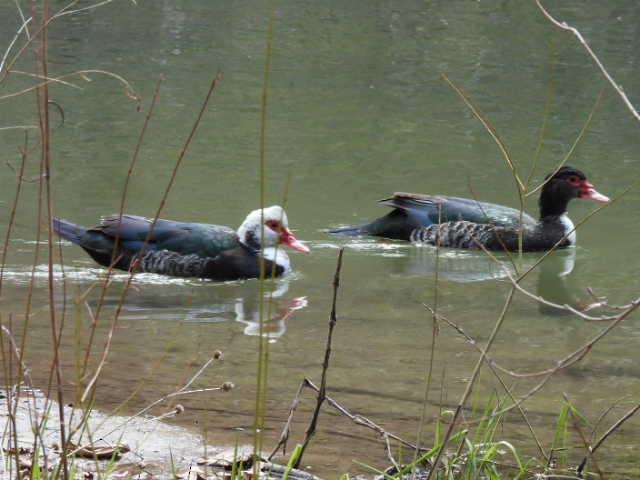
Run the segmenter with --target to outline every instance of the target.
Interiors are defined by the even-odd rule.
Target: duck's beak
[[[586,181],[584,181],[578,198],[589,199],[601,203],[606,203],[610,202],[610,198],[596,191],[592,184]]]
[[[309,248],[307,247],[297,239],[289,229],[284,227],[280,236],[280,243],[288,246],[294,249],[305,253],[309,253]]]

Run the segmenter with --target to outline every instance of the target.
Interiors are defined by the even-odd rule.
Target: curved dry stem
[[[580,476],[588,460],[592,455],[612,433],[616,430],[625,422],[640,410],[640,404],[637,404],[632,408],[624,415],[611,426],[601,437],[598,441],[588,447],[588,454],[584,458],[580,465],[576,471]]]
[[[151,222],[148,233],[142,246],[140,252],[143,253],[150,241],[157,221],[166,202],[170,191],[176,178],[180,166],[187,152],[191,142],[199,126],[204,113],[219,79],[221,74],[218,72],[211,81],[206,95],[192,127],[179,153],[167,185],[164,191],[155,214]],[[81,402],[85,402],[92,391],[97,380],[105,364],[107,356],[111,350],[111,345],[113,337],[113,333],[115,329],[128,292],[131,286],[138,262],[134,261],[130,267],[129,274],[124,286],[117,306],[111,324],[101,358],[93,376],[87,384],[81,398]]]
[[[74,10],[68,10],[74,4],[79,2],[77,0],[66,6],[53,16],[53,18],[59,18],[63,16],[75,14],[83,12],[90,10],[93,10],[113,2],[115,0],[104,0],[95,4]],[[137,5],[136,0],[131,0],[133,4]]]
[[[478,107],[474,105],[472,101],[467,96],[458,86],[453,83],[445,73],[440,74],[449,85],[460,97],[476,117],[480,121],[497,145],[511,171],[518,188],[520,192],[524,191],[525,187],[518,175],[515,166],[507,149],[506,144],[502,141],[494,127],[484,118],[484,116]]]
[[[120,201],[119,218],[121,219],[124,212],[124,208],[128,192],[128,187],[133,170],[139,156],[140,149],[152,115],[154,111],[160,89],[162,77],[156,83],[152,96],[151,102],[136,143],[132,157],[128,168]],[[103,283],[94,318],[99,317],[104,301],[107,289],[110,283],[114,267],[117,262],[116,256],[120,239],[119,235],[116,235],[111,263],[107,271],[107,275]],[[85,367],[82,372],[81,376],[85,375],[93,345],[97,323],[93,320],[89,340],[86,349],[84,364]]]
[[[640,307],[640,297],[632,302],[630,307],[619,315],[612,323],[598,333],[593,338],[558,362],[557,366],[553,368],[550,372],[541,382],[520,398],[517,402],[494,413],[496,415],[503,414],[515,408],[542,388],[555,373],[577,362],[592,349],[594,345],[604,338],[610,332],[615,328]]]
[[[434,316],[434,320],[442,321],[462,335],[481,355],[483,352],[481,348],[475,340],[465,332],[462,328],[451,321],[444,316],[436,313],[433,309],[425,304],[422,305],[431,311]],[[502,378],[496,370],[500,370],[504,373],[511,374],[501,367],[492,358],[485,354],[485,359],[487,365],[501,385],[511,401],[515,403],[517,400]],[[528,428],[541,454],[545,459],[549,458],[535,432],[522,406],[517,406],[520,414]]]
[[[0,74],[2,73],[7,59],[9,54],[16,42],[19,37],[24,30],[28,32],[27,28],[28,24],[32,20],[32,16],[27,19],[23,19],[23,22],[11,41],[8,46],[0,61]]]
[[[21,26],[16,34],[14,39],[10,44],[3,57],[2,62],[0,62],[0,83],[3,81],[7,74],[11,71],[13,66],[33,41],[37,38],[45,31],[49,24],[55,20],[64,16],[95,9],[112,2],[115,0],[106,0],[75,10],[70,9],[80,1],[78,0],[72,0],[56,13],[48,17],[33,34],[30,35],[27,28],[27,24],[31,21],[31,18],[26,19],[17,0],[15,4],[22,20]],[[6,62],[10,51],[17,40],[22,30],[26,30],[27,40],[21,47],[8,64]],[[135,4],[135,0],[130,0]],[[5,68],[3,72],[3,65]]]
[[[520,285],[519,281],[507,272],[505,273],[513,285],[522,293],[528,297],[544,305],[558,310],[562,310],[570,312],[578,316],[582,319],[586,321],[598,322],[611,321],[615,320],[618,315],[611,315],[591,316],[567,304],[558,304],[545,299],[541,296],[527,290]],[[606,303],[602,303],[602,306],[606,306]]]
[[[516,289],[511,287],[508,294],[500,314],[494,325],[485,347],[481,351],[480,356],[476,362],[474,369],[468,380],[467,386],[459,401],[452,417],[451,422],[441,442],[443,446],[448,444],[463,407],[467,401],[472,391],[479,374],[482,366],[485,362],[485,358],[492,346],[504,322],[507,312],[511,305]],[[431,470],[430,470],[426,480],[430,480],[437,469],[439,463],[444,453],[444,448],[441,448],[433,461]]]
[[[575,35],[600,70],[601,72],[623,101],[627,108],[635,118],[636,120],[640,121],[640,115],[628,98],[624,92],[621,86],[616,83],[597,56],[589,46],[584,38],[576,28],[570,26],[565,22],[561,22],[557,20],[544,8],[539,0],[535,0],[538,7],[546,18],[557,27],[563,30],[570,32]]]
[[[63,79],[78,75],[86,81],[92,81],[87,75],[93,73],[107,76],[118,80],[125,88],[126,96],[140,104],[141,98],[129,82],[121,76],[115,73],[103,70],[95,69],[88,69],[86,70],[80,70],[57,77],[49,77],[36,74],[31,74],[24,72],[19,73],[41,79],[46,79],[37,84],[19,91],[0,96],[0,100],[16,97],[39,89],[54,83],[60,83],[73,88],[82,89],[82,87],[73,84],[69,82],[65,82]]]
[[[528,191],[525,196],[530,196],[541,190],[544,186],[568,161],[573,154],[579,143],[582,139],[587,130],[600,103],[605,89],[601,89],[587,118],[584,124],[569,150],[561,162],[556,167],[552,173],[548,176],[546,180],[534,188]]]
[[[511,172],[515,183],[519,202],[519,212],[520,210],[518,229],[518,252],[521,254],[523,250],[523,242],[522,227],[524,212],[526,187],[523,183],[518,173],[515,165],[509,153],[506,145],[499,136],[498,132],[485,117],[481,111],[462,90],[450,80],[446,74],[441,73],[442,76],[449,85],[461,98],[467,106],[482,124],[493,139],[504,157],[505,161]]]
[[[555,39],[552,38],[549,55],[549,64],[551,64],[549,78],[547,85],[547,92],[545,96],[545,103],[543,113],[543,117],[538,136],[532,162],[530,166],[529,171],[524,183],[527,189],[537,168],[544,144],[544,141],[549,119],[555,91],[555,67],[557,59],[557,48]]]

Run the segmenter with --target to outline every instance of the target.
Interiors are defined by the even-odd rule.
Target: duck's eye
[[[265,224],[266,226],[273,230],[277,230],[280,228],[280,224],[278,221],[274,220],[269,220],[265,222]]]
[[[567,178],[567,182],[571,184],[576,186],[581,184],[582,183],[582,179],[578,176],[576,175],[572,175]]]

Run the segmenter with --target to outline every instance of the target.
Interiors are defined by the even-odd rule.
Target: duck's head
[[[258,250],[262,248],[273,247],[280,245],[285,245],[307,254],[310,250],[295,237],[288,227],[288,221],[286,213],[282,207],[276,205],[267,208],[251,211],[238,229],[237,233],[241,242],[253,249]]]
[[[539,200],[541,217],[549,215],[561,215],[566,211],[568,202],[574,198],[580,198],[587,199],[602,203],[607,203],[611,200],[608,197],[597,192],[592,184],[588,182],[585,174],[577,168],[566,165],[558,170],[555,174],[546,177],[546,183],[542,189]]]

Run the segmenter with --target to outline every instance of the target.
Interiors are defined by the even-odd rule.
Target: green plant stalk
[[[292,453],[287,463],[286,467],[282,476],[280,480],[287,480],[290,472],[298,462],[299,459],[302,453],[302,444],[297,444]]]
[[[13,396],[11,390],[13,366],[12,356],[10,352],[5,351],[5,329],[4,325],[0,325],[0,351],[5,382],[5,396],[7,399],[7,412],[10,437],[6,445],[11,445],[15,452],[18,452],[18,445],[19,447],[16,418],[16,412],[14,407],[17,403],[17,399],[12,401]],[[19,455],[14,456],[16,472],[20,472],[20,464]],[[9,314],[9,326],[12,326],[12,314]],[[8,462],[9,466],[9,474],[12,474],[11,469],[13,465]],[[8,338],[9,350],[11,350],[11,338]],[[8,329],[7,335],[10,335],[10,330]]]
[[[30,476],[31,480],[42,480],[42,472],[40,468],[39,458],[39,449],[36,447],[33,452],[32,463],[31,467]],[[16,451],[16,456],[18,455]]]
[[[259,456],[263,448],[264,428],[267,393],[268,367],[268,339],[264,335],[265,313],[265,284],[266,274],[264,257],[261,252],[259,267],[259,314],[258,359],[258,366],[256,378],[256,396],[253,431],[254,435],[254,455]],[[266,198],[266,177],[265,173],[266,153],[268,98],[272,56],[272,46],[276,9],[275,0],[270,3],[270,11],[266,35],[265,60],[263,71],[263,78],[261,96],[260,136],[259,165],[259,203],[261,211],[261,239],[264,239],[264,209]],[[254,476],[258,476],[257,463],[254,467]]]
[[[390,478],[397,479],[408,473],[412,471],[414,467],[428,459],[437,453],[442,454],[446,443],[442,443],[435,446],[431,449],[423,454],[414,461],[404,467]],[[462,438],[468,434],[468,430],[463,430],[451,436],[448,441],[452,442],[461,438]],[[434,463],[431,471],[435,470],[436,467]]]
[[[555,457],[561,465],[566,465],[567,461],[568,435],[568,428],[569,404],[564,401],[556,422],[556,427],[552,444],[552,452],[560,452],[560,454]]]

